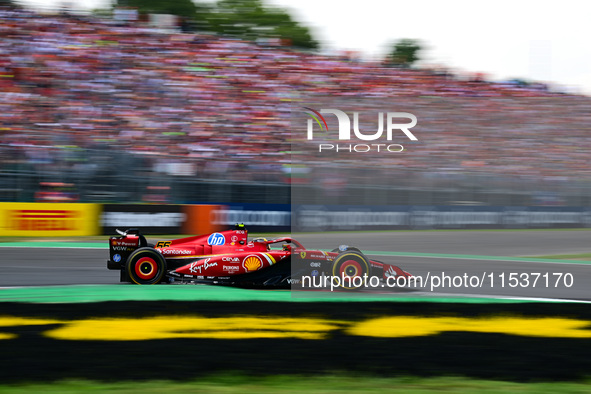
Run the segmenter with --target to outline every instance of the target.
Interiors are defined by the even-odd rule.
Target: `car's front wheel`
[[[143,285],[147,285],[159,283],[164,277],[166,270],[166,262],[162,255],[154,249],[149,247],[146,247],[138,249],[131,254],[127,260],[126,265],[126,270],[127,274],[133,283]]]
[[[358,289],[363,286],[363,279],[364,275],[370,276],[371,272],[371,267],[369,261],[361,252],[353,251],[345,251],[337,256],[333,262],[332,273],[333,277],[338,277],[339,281],[340,287],[347,290],[351,290]]]

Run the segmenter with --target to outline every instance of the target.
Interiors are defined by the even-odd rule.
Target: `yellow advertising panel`
[[[68,203],[0,203],[0,236],[82,236],[99,234],[99,218],[100,204]]]

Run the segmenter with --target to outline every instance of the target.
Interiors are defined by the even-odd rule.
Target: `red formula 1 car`
[[[389,278],[403,276],[410,278],[410,274],[395,266],[367,258],[359,249],[343,245],[331,252],[305,249],[302,244],[290,237],[283,237],[270,240],[259,238],[248,242],[247,231],[243,225],[236,225],[236,229],[168,241],[159,241],[154,245],[148,244],[144,236],[137,230],[117,231],[121,235],[109,239],[110,258],[107,262],[107,269],[120,270],[120,281],[141,284],[174,283],[202,283],[257,288],[288,288],[305,285],[305,277],[313,288],[319,283],[331,286],[325,279],[338,277],[338,288],[351,289],[360,287],[361,278],[365,279],[364,286],[369,278],[374,284]]]

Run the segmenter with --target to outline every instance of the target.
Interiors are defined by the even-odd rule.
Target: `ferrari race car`
[[[283,237],[269,240],[260,237],[249,241],[246,228],[241,224],[231,230],[167,241],[159,241],[155,245],[149,244],[136,228],[125,231],[116,230],[120,234],[109,239],[110,258],[107,262],[107,269],[120,271],[120,281],[146,285],[161,283],[186,283],[228,285],[238,287],[263,288],[289,288],[300,285],[306,276],[309,283],[319,283],[320,279],[338,277],[338,287],[345,289],[360,288],[360,281],[351,279],[366,277],[378,282],[389,278],[410,277],[411,275],[396,266],[367,258],[359,249],[343,245],[330,252],[305,249],[303,245],[293,238]]]

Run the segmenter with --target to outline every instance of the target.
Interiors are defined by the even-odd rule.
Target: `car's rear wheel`
[[[337,256],[333,262],[332,275],[339,278],[340,287],[347,290],[351,290],[358,289],[363,286],[363,279],[364,275],[370,276],[371,268],[369,261],[362,253],[355,251],[345,251]]]
[[[127,260],[126,265],[126,272],[133,283],[144,285],[147,285],[159,283],[164,277],[166,270],[166,261],[159,252],[152,248],[146,247],[138,249],[131,254]]]

